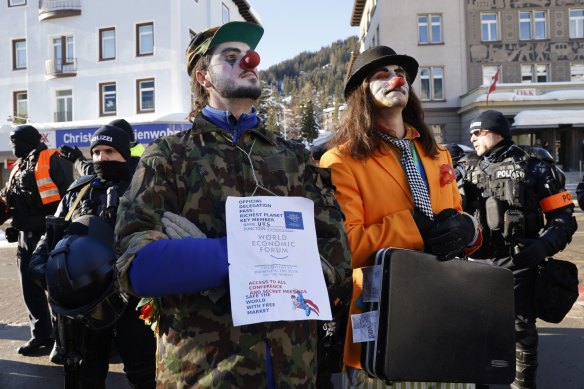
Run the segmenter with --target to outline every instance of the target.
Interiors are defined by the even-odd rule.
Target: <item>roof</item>
[[[260,24],[258,20],[255,15],[254,15],[248,2],[249,1],[243,0],[233,0],[234,2],[237,6],[241,15],[242,15],[245,20],[245,21],[257,24]]]
[[[584,110],[525,110],[515,114],[513,128],[530,127],[558,127],[558,125],[570,125],[579,127],[584,125]]]

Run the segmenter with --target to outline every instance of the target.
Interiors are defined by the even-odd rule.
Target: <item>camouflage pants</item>
[[[437,383],[415,382],[397,382],[387,385],[384,381],[369,377],[363,370],[351,368],[349,368],[343,373],[342,384],[342,389],[424,389],[475,389],[475,384],[453,383]]]

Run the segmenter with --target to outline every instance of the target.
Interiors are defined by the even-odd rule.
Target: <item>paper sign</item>
[[[314,204],[311,200],[301,197],[256,196],[258,197],[228,197],[226,204],[227,237],[230,293],[233,322],[235,326],[261,322],[305,320],[332,320],[330,304],[319,257],[314,220]]]
[[[373,265],[375,266],[363,267],[362,269],[363,277],[363,281],[362,302],[379,302],[381,295],[381,285],[383,270],[381,265]]]
[[[351,315],[351,319],[353,338],[353,343],[358,343],[372,341],[376,340],[377,330],[377,324],[379,315],[377,310],[359,314],[355,314]]]

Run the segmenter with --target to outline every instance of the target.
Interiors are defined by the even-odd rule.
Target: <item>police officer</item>
[[[570,241],[577,227],[573,213],[574,207],[570,195],[563,187],[562,173],[549,161],[538,158],[535,154],[530,154],[512,143],[509,125],[505,117],[499,111],[489,110],[480,114],[470,125],[471,141],[480,159],[470,168],[466,175],[464,184],[467,197],[467,212],[474,213],[482,228],[484,240],[480,249],[473,253],[472,258],[511,270],[514,275],[516,350],[516,376],[512,388],[535,388],[536,380],[538,336],[535,324],[536,316],[534,304],[534,284],[537,266],[547,258],[564,249]]]
[[[66,221],[78,219],[85,215],[94,215],[106,221],[111,227],[111,240],[113,244],[113,228],[115,224],[118,200],[130,184],[131,175],[129,165],[130,155],[130,143],[127,134],[115,126],[107,125],[98,129],[92,137],[90,146],[95,174],[82,177],[73,183],[57,209],[55,216],[64,217]],[[155,339],[149,327],[144,324],[135,308],[138,300],[131,296],[126,310],[111,328],[98,331],[84,329],[83,336],[82,362],[80,369],[81,388],[104,388],[109,363],[110,347],[113,340],[124,363],[124,370],[131,385],[136,388],[155,388]],[[47,260],[52,247],[49,247],[48,237],[44,235],[36,249],[30,267],[31,274],[41,281],[45,278]],[[79,234],[79,232],[68,231],[68,234]]]
[[[28,314],[31,331],[31,339],[17,349],[18,353],[24,355],[36,355],[44,348],[53,347],[53,327],[45,292],[28,276],[28,267],[32,252],[45,231],[45,216],[53,214],[66,190],[72,181],[72,172],[69,166],[58,156],[58,152],[42,143],[39,131],[31,125],[23,125],[15,128],[10,134],[13,154],[17,159],[6,186],[0,193],[0,205],[5,212],[0,212],[0,224],[12,217],[11,225],[5,232],[8,241],[14,242],[18,241],[17,258],[23,295]]]
[[[468,165],[468,159],[462,148],[458,145],[454,143],[450,143],[445,145],[449,152],[451,156],[456,178],[458,188],[461,195],[463,208],[466,202],[466,198],[464,190],[463,179],[466,173]]]

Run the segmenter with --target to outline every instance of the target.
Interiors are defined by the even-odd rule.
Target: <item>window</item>
[[[26,39],[20,39],[16,40],[13,40],[12,48],[13,54],[13,70],[26,69],[27,67],[27,60],[26,43]]]
[[[56,103],[57,109],[55,113],[54,118],[55,122],[63,122],[72,121],[72,111],[73,101],[72,90],[60,90],[56,92]]]
[[[100,61],[109,60],[115,59],[116,55],[116,45],[115,28],[107,28],[105,29],[100,29],[99,33],[100,39],[99,45],[100,49],[99,57]]]
[[[222,20],[223,24],[228,23],[230,20],[230,12],[228,7],[223,3],[222,4]]]
[[[26,123],[28,116],[28,104],[27,91],[17,91],[13,93],[13,102],[14,106],[13,113],[15,124],[18,119],[18,123]]]
[[[490,86],[491,85],[493,81],[493,77],[494,77],[498,69],[498,65],[487,65],[482,67],[482,85]],[[501,80],[502,79],[501,74],[500,72],[499,74],[499,78],[497,79]]]
[[[437,143],[443,143],[444,139],[444,125],[436,124],[430,124],[429,126],[434,136]]]
[[[534,65],[535,67],[535,76],[536,74],[535,82],[539,83],[548,82],[549,80],[548,73],[548,65],[540,64],[536,65]]]
[[[8,0],[8,5],[9,7],[22,6],[27,4],[27,1],[25,0]]]
[[[115,81],[110,83],[103,83],[99,84],[100,92],[100,116],[115,115],[117,110],[117,96],[116,85]]]
[[[444,93],[443,89],[444,81],[444,69],[441,67],[421,67],[420,70],[421,94],[421,100],[444,100]]]
[[[569,14],[569,24],[570,38],[584,38],[584,9],[570,9]]]
[[[521,83],[540,83],[548,81],[548,65],[542,64],[536,64],[534,65],[526,64],[521,66]]]
[[[481,41],[495,41],[499,40],[498,33],[498,13],[481,13]]]
[[[519,35],[520,40],[539,40],[547,38],[547,15],[546,11],[531,11],[527,12],[519,12]]]
[[[154,79],[143,79],[141,80],[137,80],[137,113],[154,112],[155,108],[155,90]]]
[[[442,43],[442,19],[441,15],[425,14],[427,15],[418,15],[418,24],[419,44],[431,44]]]
[[[72,36],[63,36],[61,37],[53,38],[53,57],[56,65],[60,68],[65,64],[72,64],[74,61],[74,40]]]
[[[136,55],[139,56],[153,55],[154,46],[153,27],[153,23],[137,24],[136,26],[137,42]]]
[[[571,77],[571,81],[575,81],[584,82],[584,63],[573,63],[570,65]]]

